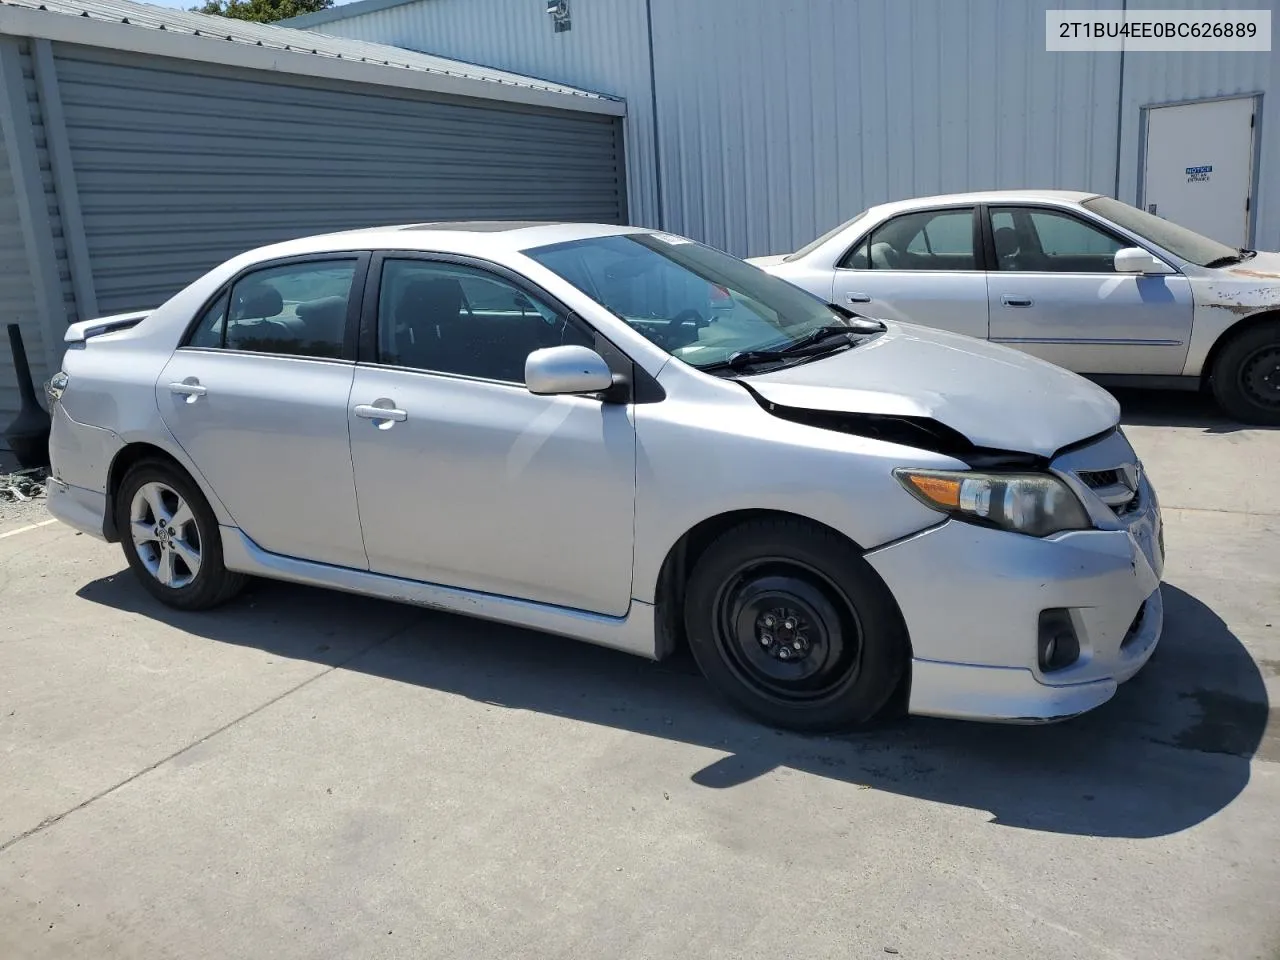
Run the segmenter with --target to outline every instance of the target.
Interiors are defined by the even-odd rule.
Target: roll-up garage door
[[[457,219],[571,220],[616,223],[625,222],[621,123],[613,117],[322,81],[66,45],[55,45],[56,67],[100,314],[155,306],[218,262],[244,250],[291,237],[378,224]]]

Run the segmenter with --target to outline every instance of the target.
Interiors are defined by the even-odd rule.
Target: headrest
[[[305,321],[318,317],[327,317],[337,314],[345,315],[348,302],[347,297],[336,295],[298,303],[295,309],[296,316]]]
[[[1016,230],[1012,227],[1005,226],[995,229],[992,236],[998,256],[1009,256],[1018,252],[1020,245]]]
[[[464,299],[461,284],[455,279],[442,278],[414,280],[407,285],[397,301],[396,320],[401,323],[410,323],[416,320],[424,320],[434,323],[446,322],[458,318]]]
[[[236,299],[232,312],[233,319],[274,317],[282,312],[283,300],[278,290],[264,283],[256,283],[242,289],[237,288],[235,295]]]
[[[892,269],[897,267],[899,263],[899,258],[896,250],[889,243],[881,241],[873,244],[870,249],[870,258],[873,266],[880,269]]]

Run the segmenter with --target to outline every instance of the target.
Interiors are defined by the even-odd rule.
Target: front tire
[[[868,722],[879,713],[897,688],[910,657],[906,630],[892,596],[853,544],[828,529],[795,518],[745,522],[717,538],[699,558],[687,585],[684,615],[691,652],[705,676],[722,695],[746,712],[771,725],[802,731],[844,730]]]
[[[212,608],[229,600],[242,589],[248,578],[225,569],[217,521],[209,504],[197,486],[180,468],[160,461],[144,461],[129,469],[118,489],[115,503],[116,524],[128,563],[144,587],[153,597],[178,610],[200,610]]]
[[[1218,403],[1231,417],[1245,423],[1273,426],[1280,425],[1280,321],[1273,320],[1256,325],[1233,337],[1225,346],[1215,361],[1212,372],[1212,389]]]

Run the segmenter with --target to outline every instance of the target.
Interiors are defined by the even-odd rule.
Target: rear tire
[[[891,594],[853,544],[828,529],[797,519],[770,519],[743,523],[717,538],[700,557],[687,584],[684,618],[691,651],[704,675],[723,696],[749,714],[769,724],[799,731],[845,730],[873,719],[889,701],[904,673],[910,655],[906,629]]]
[[[1258,324],[1232,337],[1219,354],[1212,369],[1212,389],[1218,404],[1233,418],[1245,423],[1273,426],[1280,425],[1280,321],[1273,320]]]
[[[130,468],[120,484],[115,500],[116,524],[127,561],[147,592],[170,607],[183,610],[203,610],[218,606],[239,593],[248,577],[225,570],[220,535],[215,515],[197,485],[180,468],[162,461],[145,460]]]

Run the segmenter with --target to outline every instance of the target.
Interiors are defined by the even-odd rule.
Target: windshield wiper
[[[862,318],[854,318],[845,323],[823,325],[787,345],[776,348],[762,348],[738,351],[724,361],[700,367],[704,371],[723,369],[739,370],[754,364],[803,357],[813,357],[856,345],[855,338],[881,332],[886,328],[879,321]]]

